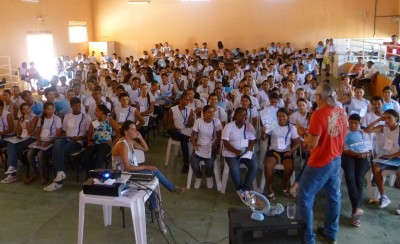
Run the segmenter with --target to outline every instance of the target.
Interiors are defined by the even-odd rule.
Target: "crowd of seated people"
[[[58,59],[57,74],[51,79],[49,87],[37,91],[39,95],[44,94],[45,103],[33,99],[31,91],[19,91],[18,86],[4,92],[3,101],[0,105],[2,122],[0,146],[8,146],[8,169],[3,183],[11,183],[17,179],[17,158],[24,150],[29,149],[29,162],[32,172],[26,183],[33,182],[39,175],[46,191],[53,191],[61,188],[66,175],[64,168],[65,156],[86,148],[82,162],[87,170],[103,166],[107,154],[112,151],[115,157],[120,156],[118,168],[153,171],[159,174],[156,168],[139,168],[128,156],[132,154],[130,147],[148,150],[143,141],[154,118],[163,121],[164,135],[180,142],[183,156],[182,172],[187,173],[191,165],[196,176],[195,189],[201,186],[203,176],[198,163],[204,160],[206,167],[207,187],[212,188],[212,170],[214,158],[220,154],[224,157],[239,196],[243,201],[246,191],[251,190],[259,166],[258,161],[262,162],[267,183],[267,197],[275,199],[272,183],[274,166],[279,162],[284,168],[281,184],[283,194],[296,195],[296,183],[292,186],[287,182],[294,170],[294,157],[300,147],[306,160],[308,150],[297,132],[297,128],[307,129],[312,112],[318,109],[314,101],[318,85],[323,82],[319,75],[324,64],[328,76],[335,51],[333,40],[327,39],[325,47],[320,41],[312,54],[308,49],[295,50],[290,44],[271,43],[268,47],[242,53],[238,47],[229,52],[220,41],[217,48],[209,51],[207,43],[195,44],[192,51],[186,49],[183,53],[167,44],[158,44],[151,50],[152,58],[146,50],[138,61],[131,56],[123,59],[114,54],[109,58],[102,52],[98,61],[93,51],[90,55],[79,54],[72,60],[65,56]],[[371,102],[364,98],[363,82],[371,67],[359,64],[355,69],[359,74],[356,87],[346,75],[337,89],[337,106],[343,107],[349,116],[349,133],[360,131],[363,139],[375,134],[375,138],[361,141],[371,141],[374,146],[365,144],[365,149],[353,151],[351,144],[345,146],[343,166],[353,208],[353,225],[360,226],[362,190],[361,181],[370,167],[372,157],[395,158],[400,157],[398,125],[399,104],[391,98],[392,92],[391,87],[385,88],[382,97],[373,97]],[[399,168],[388,167],[381,163],[373,163],[372,171],[380,193],[379,208],[389,206],[390,201],[384,190],[382,170]],[[55,178],[49,186],[43,174],[49,155],[55,167]],[[257,157],[256,146],[264,140],[268,141],[268,148],[262,159]],[[15,135],[26,140],[14,144],[3,140]],[[245,164],[248,170],[242,181],[240,172],[240,164]],[[176,187],[165,180],[166,187],[173,192]],[[359,161],[364,162],[363,167],[351,167]],[[127,143],[129,136],[141,142]],[[117,141],[125,143],[119,143],[118,150],[114,145]],[[135,125],[124,124],[129,120]],[[29,147],[36,142],[37,148]],[[129,154],[121,157],[120,152]],[[125,135],[125,141],[118,138]]]

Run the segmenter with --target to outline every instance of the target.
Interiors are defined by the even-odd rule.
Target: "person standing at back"
[[[347,126],[346,115],[344,110],[336,106],[336,102],[334,89],[327,83],[322,83],[316,88],[315,99],[319,109],[312,114],[308,131],[299,126],[297,128],[299,135],[303,135],[305,143],[311,148],[310,153],[310,157],[301,177],[298,200],[300,213],[306,221],[307,225],[305,235],[305,243],[315,244],[315,236],[313,230],[313,207],[316,194],[323,188],[326,194],[326,200],[324,218],[324,227],[318,228],[317,232],[329,243],[336,243],[339,227],[339,220],[341,199],[340,186],[340,178],[341,156],[343,151],[344,141]]]

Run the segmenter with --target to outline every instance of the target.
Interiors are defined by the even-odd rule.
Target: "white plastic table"
[[[161,201],[161,196],[159,188],[159,182],[156,177],[150,182],[140,182],[141,184],[146,186],[149,190],[139,190],[135,192],[129,197],[122,196],[116,197],[84,194],[82,190],[79,194],[79,213],[78,236],[78,244],[82,244],[83,242],[84,225],[85,207],[86,204],[90,204],[103,205],[103,210],[104,226],[109,226],[112,222],[112,206],[125,207],[129,207],[131,211],[135,240],[137,244],[146,244],[147,242],[146,226],[145,203],[153,191],[158,195]],[[166,232],[162,209],[158,206],[160,229],[161,231]]]

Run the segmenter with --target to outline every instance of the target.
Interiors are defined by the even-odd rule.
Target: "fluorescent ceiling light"
[[[208,2],[211,0],[182,0],[180,1],[187,2]]]
[[[128,4],[149,4],[150,2],[150,0],[128,0]]]
[[[20,0],[23,2],[35,3],[39,3],[41,1],[39,0]]]

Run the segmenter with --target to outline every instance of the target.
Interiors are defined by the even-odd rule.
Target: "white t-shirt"
[[[40,137],[42,141],[48,141],[52,138],[56,137],[56,130],[62,128],[62,124],[61,120],[57,115],[53,115],[51,119],[46,118],[44,119],[43,126],[41,126],[41,118],[39,118],[37,125],[38,128],[41,128],[41,132]]]
[[[136,102],[139,103],[140,108],[139,112],[143,112],[147,110],[150,106],[151,103],[154,102],[155,102],[155,98],[151,95],[150,95],[148,100],[147,96],[145,97],[143,97],[141,96],[137,98]],[[150,99],[150,103],[149,101]]]
[[[302,115],[297,111],[290,115],[289,119],[290,123],[296,125],[297,123],[298,122],[302,127],[307,128],[308,128],[308,124],[307,117],[308,113],[307,112],[304,116]]]
[[[222,136],[221,139],[224,140],[228,141],[232,146],[234,148],[243,152],[246,150],[247,146],[245,146],[247,141],[248,144],[248,140],[254,140],[256,139],[254,127],[249,123],[245,123],[241,128],[238,128],[235,123],[235,121],[232,121],[225,126],[222,132]],[[222,154],[225,157],[237,157],[234,153],[230,151],[223,147]]]
[[[120,106],[116,106],[114,112],[115,110],[116,119],[118,123],[122,123],[128,120],[134,122],[136,121],[135,114],[136,108],[131,106],[130,106],[123,108]]]
[[[127,90],[128,93],[132,104],[136,104],[135,103],[137,99],[140,96],[141,92],[140,94],[140,90],[139,88],[135,90],[129,89],[131,90]]]
[[[92,122],[91,117],[87,114],[79,113],[81,114],[75,115],[71,113],[64,117],[63,125],[62,127],[63,131],[66,131],[66,135],[71,137],[76,136],[84,136],[86,135],[89,128],[90,123]]]
[[[173,116],[174,127],[181,131],[181,133],[186,135],[189,136],[191,135],[191,128],[186,127],[187,124],[190,116],[191,110],[192,109],[187,106],[182,110],[180,110],[178,105],[174,106],[171,109]]]
[[[195,122],[193,127],[192,130],[197,133],[197,139],[196,143],[197,147],[197,150],[195,151],[197,155],[202,157],[209,158],[211,157],[205,156],[203,155],[208,154],[210,156],[212,143],[215,140],[217,131],[221,131],[222,129],[222,125],[219,119],[214,118],[210,123],[205,122],[203,118],[198,118]]]
[[[2,132],[8,130],[9,126],[8,124],[8,120],[7,118],[10,113],[10,112],[3,110],[2,115],[0,117],[0,132]]]
[[[270,132],[271,137],[270,138],[271,144],[269,149],[274,150],[280,152],[285,152],[290,150],[291,142],[292,139],[295,139],[299,137],[296,127],[294,125],[288,124],[290,125],[282,126],[278,125],[278,127],[274,130]]]
[[[355,113],[359,114],[363,118],[366,114],[367,113],[370,102],[367,100],[363,98],[360,100],[353,97],[351,100],[350,104],[347,106],[348,110],[348,115]]]

